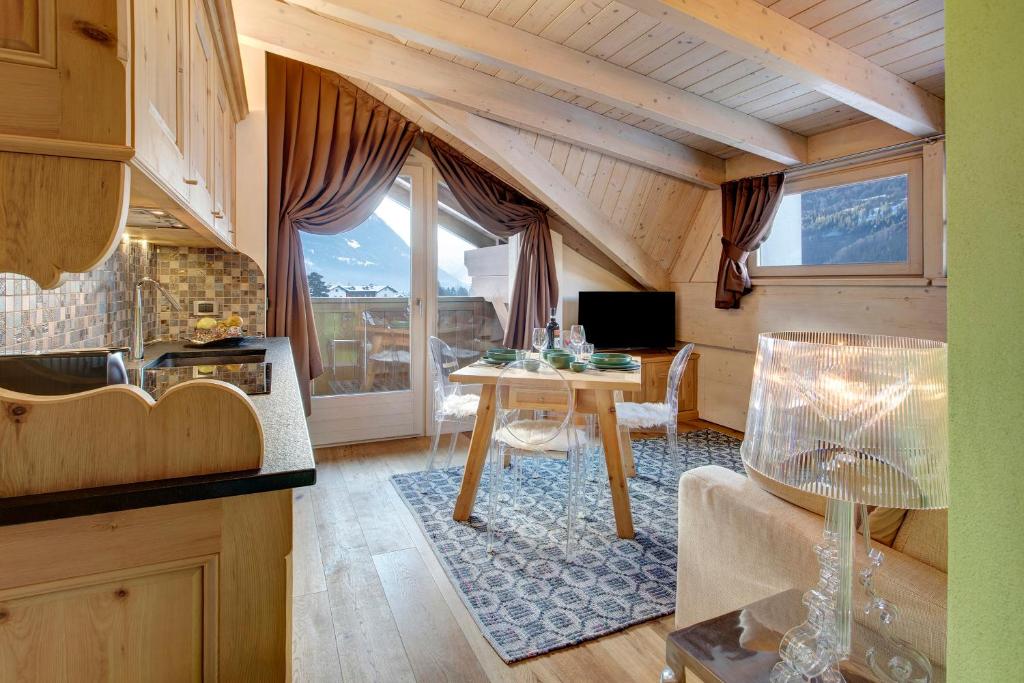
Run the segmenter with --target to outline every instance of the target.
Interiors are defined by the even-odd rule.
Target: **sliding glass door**
[[[427,337],[435,334],[450,345],[462,366],[477,360],[487,348],[500,345],[503,332],[492,302],[507,296],[507,253],[503,244],[464,214],[428,158],[415,151],[374,214],[354,230],[336,236],[301,235],[319,346],[324,363],[324,373],[314,381],[310,432],[315,446],[433,434],[431,376]]]
[[[308,425],[315,445],[324,445],[416,435],[423,433],[425,319],[424,308],[426,263],[424,257],[429,216],[424,165],[409,162],[373,214],[354,230],[334,236],[301,235],[319,346],[324,363],[324,373],[313,382],[312,414]]]

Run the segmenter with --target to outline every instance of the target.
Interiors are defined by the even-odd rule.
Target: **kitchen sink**
[[[238,350],[198,351],[190,352],[186,351],[165,353],[144,366],[145,370],[172,368],[208,366],[222,366],[244,364],[265,363],[265,350],[241,349]]]
[[[214,379],[233,384],[249,395],[269,394],[271,390],[271,363],[266,361],[266,349],[207,349],[192,351],[177,351],[164,353],[137,370],[129,373],[135,383],[155,398],[159,398],[162,394],[175,385],[195,379]]]

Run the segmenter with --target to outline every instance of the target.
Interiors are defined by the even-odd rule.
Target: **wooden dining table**
[[[626,477],[636,474],[628,430],[619,428],[614,403],[622,401],[622,393],[641,391],[641,372],[589,370],[581,373],[561,371],[562,376],[574,394],[575,413],[596,414],[600,429],[617,532],[619,538],[634,538],[634,528]],[[454,508],[453,517],[456,521],[468,521],[472,512],[491,441],[496,411],[496,384],[504,369],[475,363],[450,374],[449,379],[454,382],[483,385],[461,486]],[[556,377],[514,369],[516,389],[528,394],[531,389],[540,397],[545,389],[554,390],[564,386]],[[520,407],[551,408],[541,400],[533,406],[525,398]]]

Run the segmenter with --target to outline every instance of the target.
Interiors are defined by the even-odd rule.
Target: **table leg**
[[[454,507],[453,519],[457,521],[467,521],[472,512],[482,473],[485,467],[492,434],[495,410],[495,384],[484,384],[481,389],[480,399],[475,423],[468,452],[468,457],[459,494]]]
[[[624,427],[620,427],[618,432],[619,436],[620,449],[622,457],[624,472],[627,477],[636,477],[636,470],[629,429]],[[621,391],[617,391],[613,394],[615,402],[624,402],[623,395]]]
[[[618,426],[616,419],[613,392],[596,390],[594,393],[596,401],[598,418],[603,442],[609,482],[616,522],[617,533],[620,538],[634,538],[634,529],[627,482],[624,473]]]

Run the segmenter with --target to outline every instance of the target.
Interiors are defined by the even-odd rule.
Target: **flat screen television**
[[[667,349],[675,346],[675,292],[581,291],[579,295],[578,322],[584,326],[587,340],[599,349],[623,348],[628,349]]]

